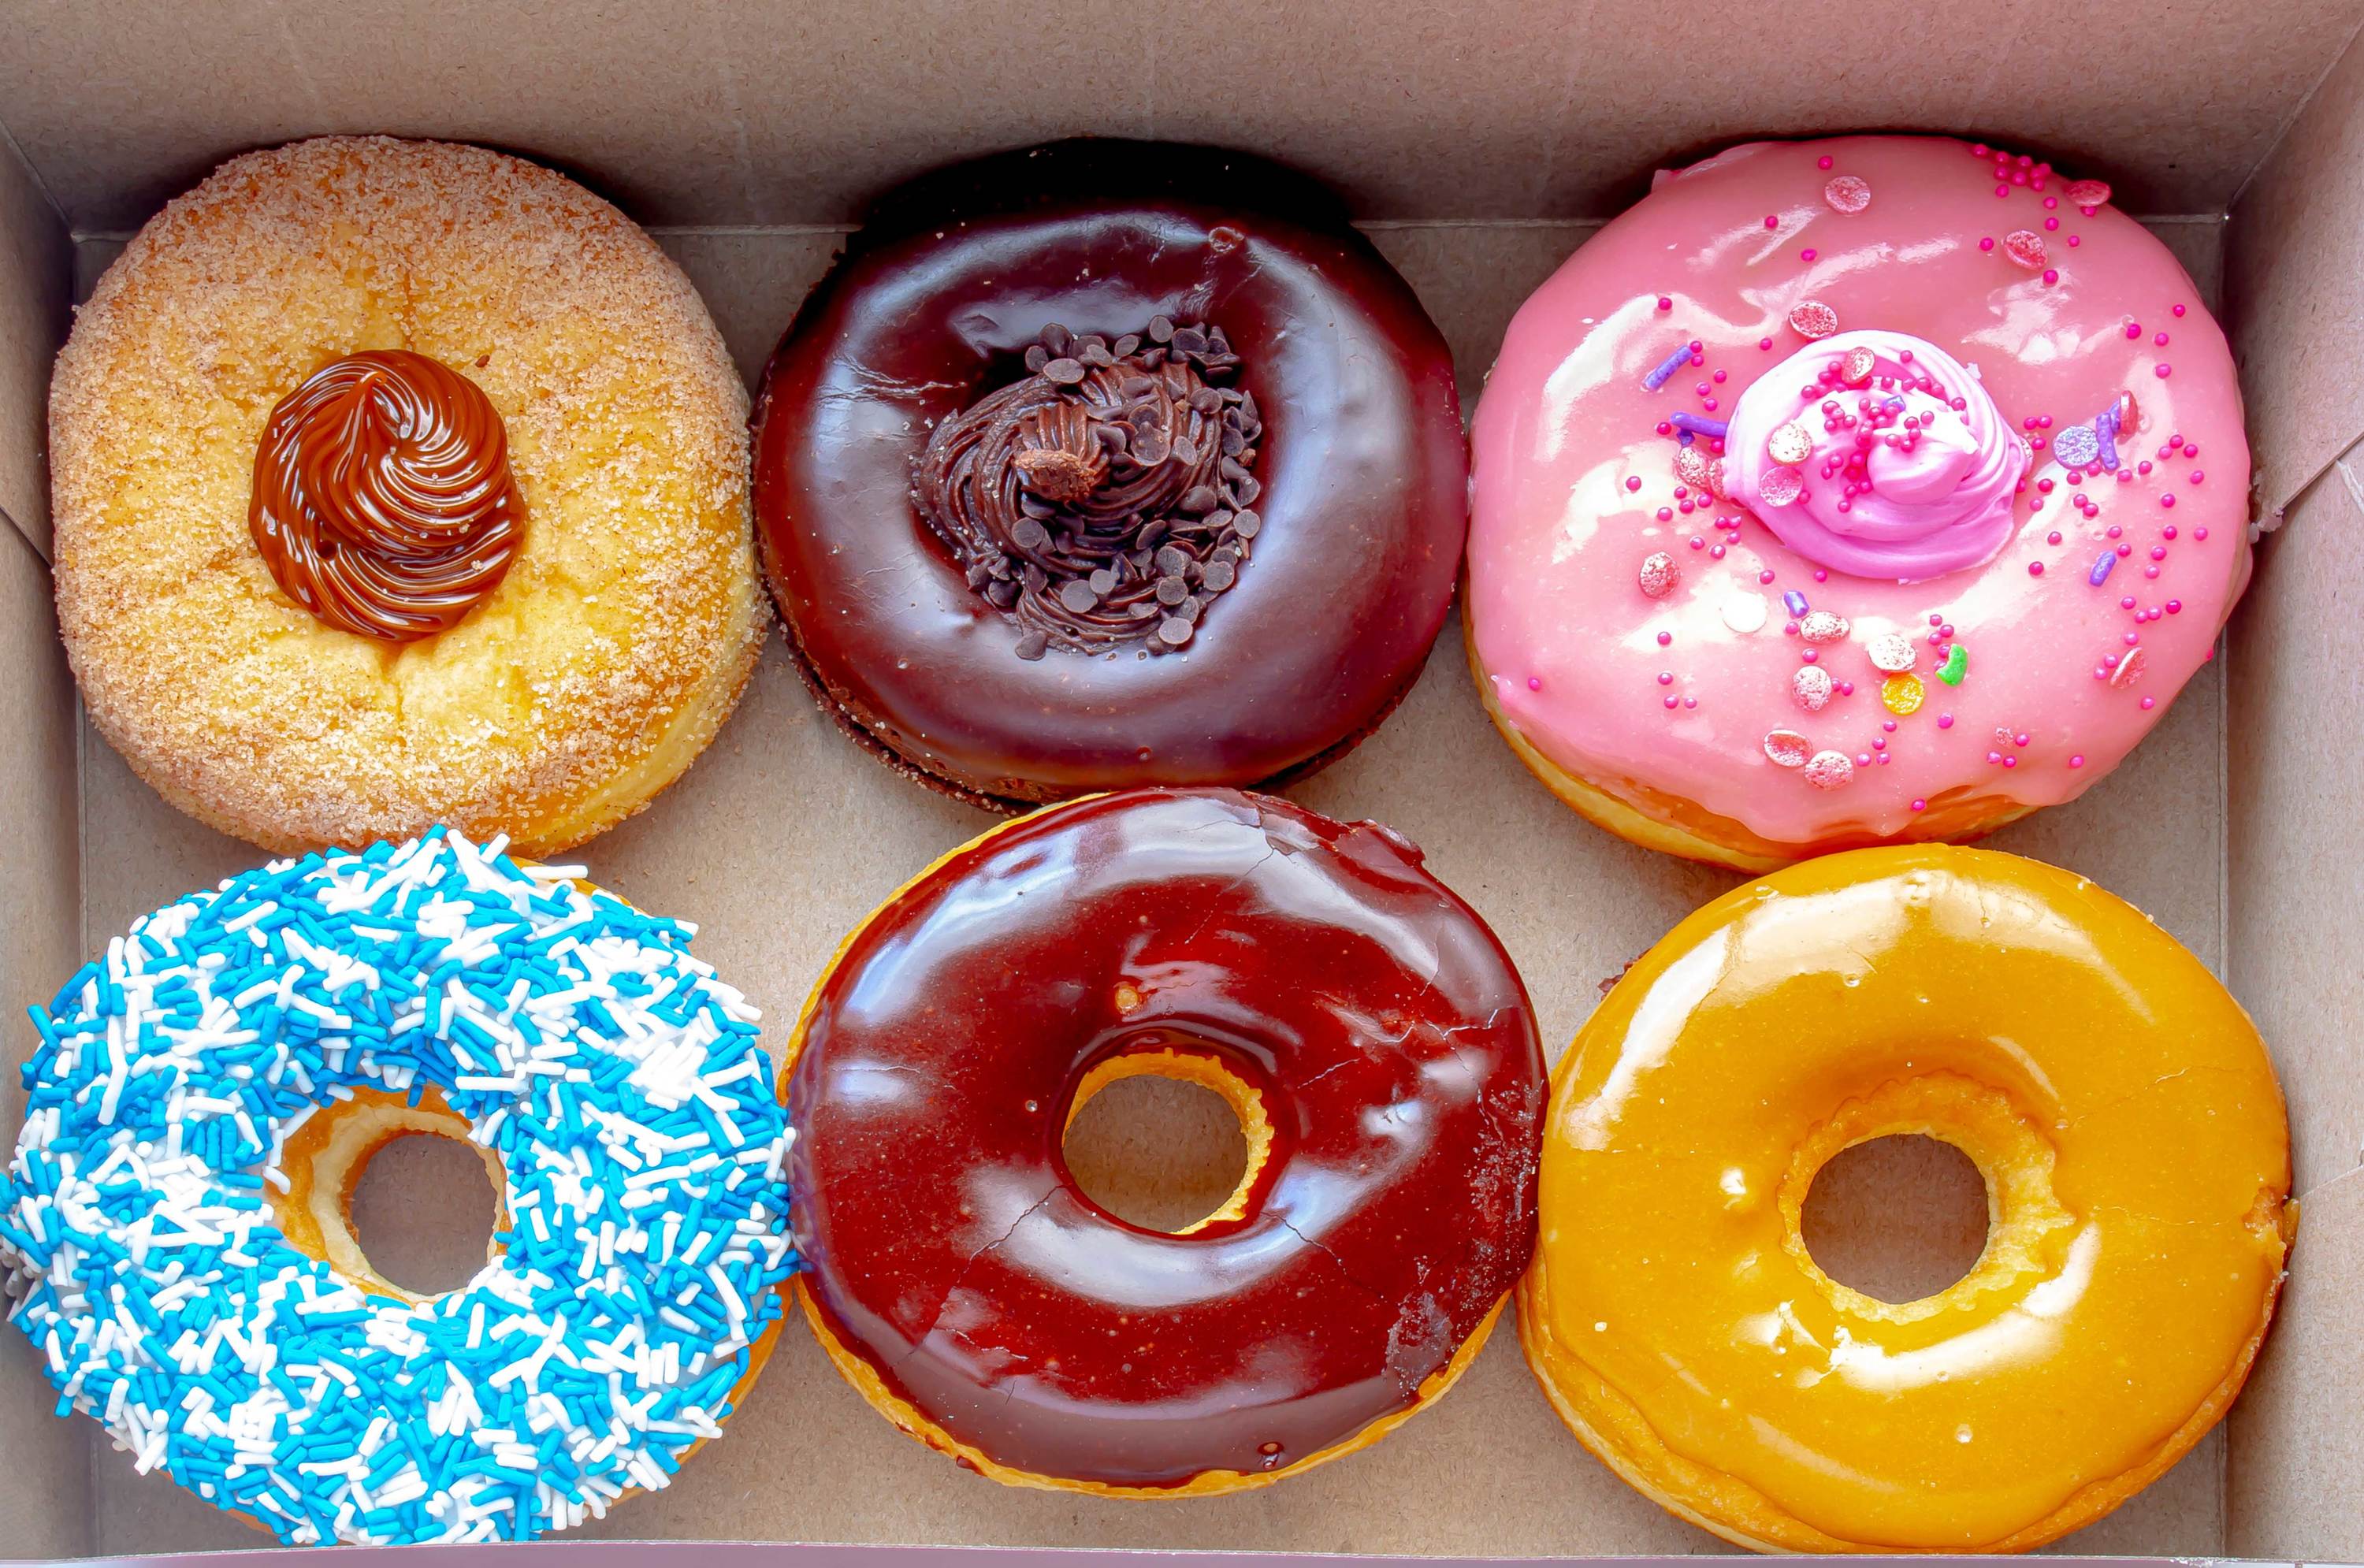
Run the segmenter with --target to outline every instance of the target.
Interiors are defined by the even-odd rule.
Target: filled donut
[[[1260,1485],[1369,1444],[1444,1392],[1475,1356],[1533,1245],[1533,1186],[1544,1076],[1532,1014],[1519,978],[1486,926],[1421,868],[1418,851],[1382,828],[1335,823],[1268,796],[1152,788],[1079,801],[997,829],[941,861],[880,907],[848,940],[813,993],[791,1047],[796,1230],[808,1262],[798,1287],[820,1342],[851,1385],[899,1428],[998,1482],[1135,1497],[1207,1495]],[[1110,1081],[1143,1073],[1199,1082],[1223,1095],[1242,1119],[1248,1165],[1231,1197],[1200,1222],[1170,1234],[1125,1222],[1085,1197],[1065,1170],[1062,1137],[1077,1106]]]
[[[1136,784],[1267,784],[1319,768],[1379,722],[1417,676],[1451,600],[1466,521],[1466,458],[1449,352],[1406,284],[1348,224],[1334,195],[1257,159],[1193,148],[1094,140],[1061,143],[956,167],[889,197],[803,306],[766,371],[755,428],[756,507],[767,577],[810,685],[851,736],[903,773],[976,803],[1009,808]]]
[[[1869,842],[1965,838],[2080,794],[2124,758],[2205,660],[2248,574],[2247,446],[2231,352],[2180,265],[2093,181],[2068,181],[2033,159],[1936,138],[1858,137],[1738,148],[1671,175],[1571,257],[1514,317],[1474,419],[1472,528],[1465,631],[1482,696],[1506,740],[1545,784],[1590,819],[1640,844],[1753,871]]]
[[[208,1501],[298,1543],[523,1540],[600,1516],[629,1492],[659,1489],[745,1396],[769,1350],[794,1254],[785,1229],[787,1129],[753,1007],[687,951],[692,929],[440,830],[416,841],[274,862],[145,916],[35,1014],[27,1117],[0,1189],[0,1280],[60,1405],[95,1417],[142,1473],[160,1469]],[[380,1278],[352,1236],[346,1206],[374,1150],[413,1132],[468,1139],[495,1175],[500,1211],[486,1265],[465,1287],[422,1299]]]
[[[1567,1425],[1615,1473],[1673,1512],[1745,1547],[1787,1551],[2013,1551],[2038,1546],[2105,1514],[2172,1466],[2224,1414],[2244,1383],[2270,1320],[2296,1223],[2284,1106],[2266,1050],[2249,1019],[2198,960],[2126,904],[2069,873],[1995,852],[1928,846],[1869,850],[1816,860],[1734,890],[1683,921],[1620,980],[1556,1070],[1545,1131],[1538,1255],[1520,1291],[1520,1329],[1532,1367]],[[1890,1304],[1832,1280],[1807,1250],[1801,1212],[1818,1171],[1848,1146],[1902,1133],[1954,1143],[1984,1174],[1991,1222],[1983,1251],[1966,1277],[1925,1299]]]
[[[678,270],[617,210],[560,175],[480,148],[332,137],[235,158],[146,226],[99,282],[60,357],[50,402],[58,615],[84,702],[100,732],[164,797],[212,826],[282,852],[412,836],[440,822],[542,853],[571,846],[639,809],[696,758],[736,702],[768,623],[755,582],[746,495],[745,394],[703,306]]]

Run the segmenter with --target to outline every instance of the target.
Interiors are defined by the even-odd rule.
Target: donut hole
[[[444,1134],[412,1131],[396,1135],[369,1154],[353,1188],[348,1216],[353,1238],[375,1275],[412,1296],[428,1297],[463,1287],[485,1267],[496,1221],[496,1199],[481,1153],[464,1140]]]
[[[1815,1173],[1802,1207],[1801,1229],[1812,1262],[1834,1281],[1884,1303],[1907,1304],[1936,1296],[1971,1273],[1987,1244],[1990,1222],[1989,1187],[1979,1167],[1965,1151],[1940,1139],[1918,1133],[1872,1138],[1839,1151]]]
[[[1254,1092],[1210,1059],[1160,1052],[1154,1057],[1124,1057],[1100,1065],[1079,1087],[1066,1127],[1063,1150],[1069,1178],[1090,1202],[1129,1225],[1181,1235],[1230,1211],[1241,1198],[1257,1149],[1240,1096],[1254,1104]]]

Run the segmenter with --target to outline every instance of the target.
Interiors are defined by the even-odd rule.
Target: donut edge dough
[[[1531,1372],[1554,1410],[1582,1446],[1622,1481],[1668,1513],[1737,1546],[1765,1553],[1869,1553],[1910,1555],[2013,1554],[2042,1547],[2111,1513],[2179,1462],[2226,1413],[2244,1386],[2274,1319],[2298,1223],[2300,1201],[2284,1192],[2279,1219],[2284,1262],[2265,1289],[2257,1324],[2222,1379],[2152,1453],[2132,1468],[2085,1484],[2046,1516],[1994,1541],[1961,1546],[1910,1547],[1857,1541],[1832,1535],[1793,1516],[1740,1476],[1684,1458],[1664,1441],[1637,1406],[1557,1343],[1551,1332],[1544,1242],[1517,1287],[1517,1332]],[[1887,860],[1941,853],[1992,860],[2021,860],[1995,851],[1900,844],[1863,852]],[[1572,1045],[1554,1069],[1554,1091],[1582,1054]],[[1648,962],[1675,934],[1670,932],[1621,978]],[[1555,1143],[1546,1115],[1545,1155]]]
[[[318,137],[231,158],[151,218],[96,284],[58,359],[49,398],[59,619],[84,705],[100,734],[161,796],[201,822],[280,854],[411,837],[440,822],[481,839],[505,831],[521,855],[565,851],[641,809],[709,745],[752,679],[772,617],[755,573],[746,440],[747,393],[708,310],[681,269],[616,207],[563,174],[483,147],[380,137]],[[481,231],[482,274],[459,287],[492,302],[437,300],[444,325],[481,309],[514,363],[487,378],[509,428],[512,461],[550,517],[614,502],[644,546],[589,559],[536,537],[536,496],[529,491],[526,543],[505,583],[450,631],[391,649],[323,626],[275,589],[248,535],[244,468],[234,484],[205,463],[249,462],[264,408],[294,381],[256,397],[220,380],[262,374],[307,343],[241,343],[200,296],[249,272],[318,279],[319,219],[360,188],[383,204],[373,221]],[[641,355],[638,403],[570,407],[567,360],[592,350]],[[185,578],[235,573],[231,585],[176,614],[154,603],[176,587],[143,559],[165,528],[199,541],[174,562]],[[395,663],[450,658],[417,678],[438,703],[493,709],[472,724],[411,730]],[[389,334],[387,283],[373,282],[342,300],[351,352]],[[644,458],[622,448],[649,422],[665,426],[664,512],[625,508],[657,484]],[[521,236],[562,245],[581,265],[561,271],[542,253],[498,268],[497,247]],[[518,606],[555,587],[574,597],[550,626],[520,627]],[[311,662],[302,682],[268,648],[290,638]],[[595,628],[583,601],[624,606]],[[193,617],[206,616],[206,647],[186,646]],[[520,317],[508,302],[521,295],[540,308]]]
[[[870,1407],[912,1440],[1001,1485],[1123,1499],[1163,1500],[1211,1496],[1261,1488],[1370,1447],[1446,1393],[1478,1355],[1519,1286],[1503,1293],[1444,1367],[1424,1379],[1411,1404],[1376,1419],[1337,1442],[1275,1471],[1243,1473],[1230,1470],[1207,1470],[1175,1486],[1125,1486],[1027,1472],[1000,1464],[974,1446],[962,1442],[891,1390],[873,1366],[843,1342],[799,1273],[784,1287],[792,1291],[822,1351],[842,1378]],[[783,1052],[777,1081],[783,1097],[806,1042],[808,1027],[833,974],[873,922],[950,863],[1044,812],[1076,806],[1112,792],[1101,792],[1043,806],[1003,822],[937,857],[886,895],[839,942],[809,992]],[[1244,1129],[1255,1153],[1253,1127]],[[1243,1190],[1256,1171],[1253,1160]]]
[[[1537,751],[1502,710],[1496,698],[1493,679],[1478,653],[1474,615],[1466,595],[1465,572],[1462,607],[1464,653],[1481,704],[1493,727],[1523,766],[1559,800],[1594,826],[1639,847],[1754,875],[1767,873],[1820,855],[1870,845],[1784,845],[1757,837],[1740,824],[1671,796],[1657,796],[1667,816],[1653,815],[1600,784],[1567,771]],[[1997,799],[1993,809],[1959,820],[1940,817],[1926,838],[1891,842],[1959,841],[1979,838],[2036,809],[2035,806]]]

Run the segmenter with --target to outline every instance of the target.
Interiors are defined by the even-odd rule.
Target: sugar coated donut
[[[597,1516],[628,1492],[656,1489],[730,1415],[759,1371],[782,1316],[777,1287],[792,1266],[784,1167],[789,1136],[752,1006],[687,951],[691,929],[440,829],[417,841],[271,863],[145,916],[33,1016],[41,1041],[25,1071],[29,1109],[0,1189],[0,1278],[60,1401],[94,1416],[135,1460],[290,1541],[390,1543],[530,1538]],[[352,1237],[346,1206],[373,1150],[413,1131],[469,1139],[496,1174],[501,1212],[485,1268],[463,1288],[420,1299],[378,1277]]]
[[[2168,1469],[2223,1415],[2243,1384],[2269,1322],[2296,1223],[2283,1103],[2263,1043],[2241,1009],[2193,956],[2124,903],[2068,872],[1991,851],[1905,845],[1822,858],[1734,890],[1679,924],[1617,984],[1556,1070],[1545,1131],[1538,1255],[1520,1291],[1520,1330],[1532,1367],[1569,1427],[1613,1471],[1673,1513],[1758,1550],[2006,1551],[2033,1548],[2102,1517]],[[1902,1133],[1955,1143],[1984,1173],[1991,1221],[1984,1251],[1966,1277],[1934,1296],[1891,1305],[1833,1281],[1807,1251],[1801,1208],[1819,1169],[1847,1146]]]
[[[1578,251],[1515,316],[1477,412],[1466,639],[1484,701],[1520,758],[1578,811],[1637,843],[1753,871],[1868,842],[1967,838],[2080,793],[2124,759],[2204,661],[2247,577],[2247,456],[2231,353],[2180,264],[2092,181],[2068,181],[2032,159],[1935,138],[1859,137],[1738,148],[1673,175]]]
[[[1134,1497],[1200,1496],[1261,1485],[1369,1444],[1443,1393],[1472,1360],[1530,1253],[1543,1064],[1524,989],[1491,932],[1386,828],[1333,822],[1272,797],[1150,788],[1040,812],[959,849],[897,894],[851,937],[815,990],[791,1046],[796,1230],[810,1262],[797,1287],[825,1350],[850,1383],[901,1429],[998,1482]],[[1174,1234],[1127,1224],[1085,1197],[1065,1170],[1062,1136],[1077,1106],[1110,1081],[1144,1073],[1202,1083],[1230,1099],[1247,1140],[1248,1169],[1216,1212]]]
[[[976,804],[1012,810],[1098,790],[1154,784],[1269,785],[1323,766],[1378,724],[1411,685],[1446,617],[1466,527],[1466,458],[1450,353],[1418,301],[1323,188],[1258,159],[1200,148],[1087,139],[1000,155],[931,175],[887,199],[801,309],[764,374],[755,432],[755,506],[768,580],[810,685],[851,737],[903,773]]]
[[[769,617],[753,575],[742,388],[700,300],[652,241],[609,206],[560,175],[484,149],[333,137],[235,158],[146,226],[96,286],[59,360],[50,404],[59,619],[85,704],[103,736],[167,799],[211,825],[281,852],[411,836],[440,822],[541,853],[570,846],[638,809],[688,766],[724,719],[749,675]]]

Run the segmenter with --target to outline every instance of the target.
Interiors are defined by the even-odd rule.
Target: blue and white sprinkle
[[[628,1490],[663,1488],[689,1447],[717,1434],[797,1259],[786,1228],[788,1131],[753,1006],[687,951],[694,929],[572,885],[566,867],[525,871],[500,851],[440,830],[414,842],[277,862],[147,915],[32,1015],[41,1043],[25,1070],[28,1115],[0,1189],[0,1279],[60,1400],[101,1420],[142,1472],[162,1469],[216,1505],[252,1516],[289,1543],[528,1540],[601,1515]],[[263,1188],[284,1191],[284,1142],[311,1114],[366,1085],[418,1099],[432,1084],[505,1166],[507,1222],[497,1256],[465,1287],[418,1304],[361,1290],[285,1240]]]

